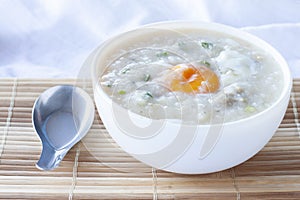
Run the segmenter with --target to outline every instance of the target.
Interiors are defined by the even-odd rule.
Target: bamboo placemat
[[[295,80],[290,102],[285,117],[275,135],[267,145],[254,157],[239,166],[220,172],[203,175],[182,175],[156,170],[144,165],[127,155],[115,145],[107,133],[97,113],[93,125],[87,138],[70,150],[58,168],[53,171],[41,171],[36,168],[35,164],[39,157],[41,149],[41,144],[31,124],[31,110],[35,99],[44,90],[52,86],[60,84],[75,84],[74,80],[68,79],[43,80],[21,79],[0,79],[0,198],[5,199],[138,199],[300,199],[300,125],[299,121],[300,97],[300,79]]]

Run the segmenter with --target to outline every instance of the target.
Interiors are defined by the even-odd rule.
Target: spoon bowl
[[[74,86],[68,85],[61,85],[52,87],[43,92],[35,102],[33,107],[32,118],[33,125],[42,143],[42,150],[40,158],[36,165],[36,167],[42,170],[51,170],[57,167],[68,151],[86,135],[92,124],[94,119],[94,106],[93,101],[90,97],[84,90]]]

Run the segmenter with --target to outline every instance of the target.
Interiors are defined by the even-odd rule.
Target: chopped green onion
[[[204,66],[209,67],[212,65],[208,62],[209,61],[204,60],[199,63],[206,65]]]
[[[178,41],[178,46],[181,47],[185,45],[185,42],[184,41],[180,41],[179,43]]]
[[[211,49],[213,46],[213,44],[208,42],[201,42],[201,46],[206,49]]]
[[[121,90],[117,92],[121,95],[127,94],[126,93],[126,91],[122,90]]]
[[[111,86],[112,88],[112,83],[108,81],[104,82],[103,81],[102,85],[110,88]]]
[[[245,112],[250,113],[252,113],[256,111],[256,108],[252,106],[248,106],[245,108]]]
[[[168,56],[168,52],[164,52],[163,51],[162,56]]]
[[[169,53],[165,51],[157,54],[155,55],[160,58],[161,57],[166,57],[170,54]]]
[[[153,96],[150,92],[146,92],[145,95],[147,98],[149,98],[147,97],[153,98]]]
[[[151,77],[150,74],[145,74],[144,76],[144,80],[145,82],[149,81]]]
[[[120,72],[123,74],[126,74],[129,70],[130,72],[130,68],[125,68],[127,67],[123,68]]]

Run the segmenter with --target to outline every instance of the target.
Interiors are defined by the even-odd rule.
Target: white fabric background
[[[195,20],[221,23],[244,29],[262,38],[279,50],[288,62],[294,77],[300,77],[300,0],[22,0],[0,0],[0,77],[35,77],[39,78],[46,77],[77,77],[79,69],[86,58],[101,42],[118,33],[149,23],[168,20]]]

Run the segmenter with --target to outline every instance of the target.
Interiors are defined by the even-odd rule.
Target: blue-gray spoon
[[[57,167],[68,151],[78,142],[82,139],[89,130],[94,120],[94,105],[92,100],[88,94],[84,90],[74,86],[68,85],[61,85],[52,87],[43,92],[35,102],[33,107],[32,116],[33,125],[42,142],[42,150],[39,161],[37,162],[36,167],[42,170],[51,170]]]

